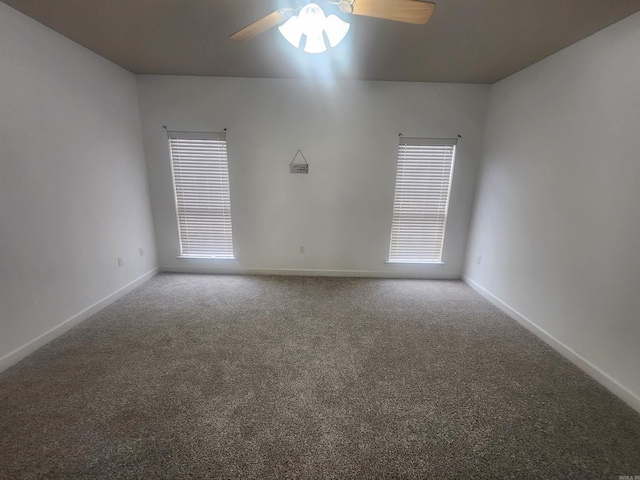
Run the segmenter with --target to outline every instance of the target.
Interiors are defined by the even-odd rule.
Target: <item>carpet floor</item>
[[[413,478],[615,479],[623,475],[640,475],[640,415],[461,282],[309,277],[233,276],[161,274],[0,375],[0,479],[153,478]]]

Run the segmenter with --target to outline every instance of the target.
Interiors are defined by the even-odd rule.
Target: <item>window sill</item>
[[[438,261],[385,261],[385,264],[396,265],[444,265],[445,263],[446,262]]]
[[[232,258],[224,257],[225,258],[220,257],[201,255],[179,255],[175,258],[182,259],[204,259],[208,260],[229,261],[234,261],[238,260],[234,257]]]

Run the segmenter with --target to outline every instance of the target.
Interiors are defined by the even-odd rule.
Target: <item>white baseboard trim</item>
[[[182,266],[180,267],[160,267],[160,272],[187,273],[210,274],[253,275],[272,275],[295,276],[317,276],[350,277],[391,278],[447,280],[461,280],[460,274],[450,274],[403,271],[404,272],[384,271],[354,270],[334,270],[312,269],[252,269],[230,268],[218,267],[212,268],[193,266]]]
[[[635,410],[640,414],[640,396],[627,388],[615,379],[590,362],[565,344],[537,325],[531,320],[513,308],[465,275],[461,279],[477,292],[490,302],[530,331],[558,352]]]
[[[1,357],[0,358],[0,372],[17,363],[49,342],[58,337],[88,318],[125,295],[147,281],[158,273],[159,269],[155,268],[112,293],[46,332],[22,346]]]

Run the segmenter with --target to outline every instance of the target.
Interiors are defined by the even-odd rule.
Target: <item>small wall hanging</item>
[[[300,149],[299,148],[290,164],[290,174],[308,174],[309,166],[307,161]],[[299,155],[305,163],[300,163],[296,162],[296,158],[297,160]]]

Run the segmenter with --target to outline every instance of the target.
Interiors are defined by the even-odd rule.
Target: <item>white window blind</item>
[[[457,139],[426,139],[401,137],[399,146],[389,259],[390,263],[436,263],[441,261],[455,152]]]
[[[179,232],[181,255],[195,257],[209,257],[225,259],[233,259],[232,229],[226,137],[226,133],[169,132],[169,141]]]

